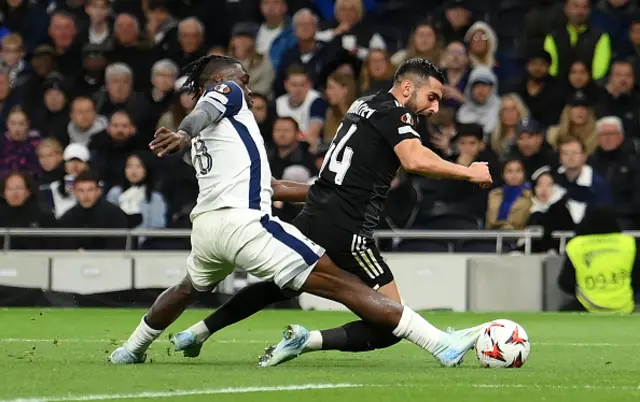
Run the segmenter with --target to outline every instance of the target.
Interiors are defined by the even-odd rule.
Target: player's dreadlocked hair
[[[182,88],[188,89],[188,93],[192,94],[195,97],[199,96],[205,84],[215,72],[221,72],[238,64],[239,64],[239,61],[229,56],[213,55],[207,55],[209,56],[204,56],[188,64],[183,70],[186,74],[187,78]]]
[[[400,83],[407,75],[412,74],[418,77],[425,79],[432,77],[444,84],[446,83],[446,78],[443,72],[430,61],[422,58],[413,58],[405,61],[399,66],[394,75],[394,83]]]

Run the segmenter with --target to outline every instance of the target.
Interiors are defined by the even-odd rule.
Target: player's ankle
[[[211,333],[208,328],[204,321],[200,321],[188,329],[191,332],[195,335],[196,341],[198,343],[204,343],[211,335]]]
[[[306,345],[305,346],[304,352],[309,352],[314,351],[321,350],[323,346],[323,339],[322,335],[320,331],[314,330],[316,331],[310,331],[309,333],[309,337]]]

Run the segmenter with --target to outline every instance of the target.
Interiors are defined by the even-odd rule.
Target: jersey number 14
[[[323,163],[320,174],[321,176],[328,162],[328,167],[331,172],[335,173],[334,182],[338,185],[342,185],[343,181],[350,166],[353,153],[353,151],[351,147],[346,146],[346,144],[354,133],[358,130],[356,124],[351,124],[345,135],[342,135],[343,122],[338,126],[336,137],[328,150]],[[338,160],[338,156],[343,149],[342,160]]]

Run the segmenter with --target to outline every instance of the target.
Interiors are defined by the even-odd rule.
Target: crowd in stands
[[[581,221],[590,206],[614,206],[623,229],[640,228],[640,91],[635,79],[640,71],[640,4],[635,0],[145,0],[1,0],[0,9],[0,171],[3,177],[0,205],[0,227],[131,228],[190,228],[189,213],[196,202],[197,186],[192,169],[178,156],[159,159],[150,154],[147,146],[159,126],[175,131],[183,117],[193,109],[196,101],[182,89],[184,66],[206,54],[225,54],[237,58],[251,74],[250,85],[255,95],[252,109],[264,137],[274,178],[313,183],[342,116],[357,97],[389,90],[395,68],[407,58],[425,57],[444,69],[447,78],[440,112],[429,120],[422,118],[416,124],[424,144],[446,159],[468,166],[475,161],[488,161],[496,185],[485,190],[466,182],[428,179],[399,172],[392,185],[380,228],[427,229],[519,229],[542,225],[546,237],[534,247],[541,252],[558,246],[548,235],[552,230],[571,229]],[[124,247],[124,238],[13,239],[11,248],[118,249]],[[135,246],[152,249],[189,246],[174,239],[138,239]],[[290,220],[300,210],[298,205],[274,203],[276,214]]]

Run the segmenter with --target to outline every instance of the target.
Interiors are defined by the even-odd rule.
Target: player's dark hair
[[[193,95],[194,97],[199,96],[205,84],[214,72],[219,72],[225,69],[231,68],[240,62],[234,58],[228,56],[214,55],[208,55],[202,57],[187,65],[183,70],[186,74],[187,79],[186,80],[182,87],[188,90],[188,93]]]
[[[274,123],[278,121],[287,121],[291,123],[294,127],[295,131],[298,132],[299,130],[299,125],[297,121],[291,117],[287,116],[283,117],[279,117]]]
[[[429,60],[421,58],[413,58],[405,61],[398,67],[393,77],[394,83],[400,83],[409,75],[413,75],[420,78],[425,79],[432,77],[444,84],[446,83],[446,78],[442,70],[438,68]]]

